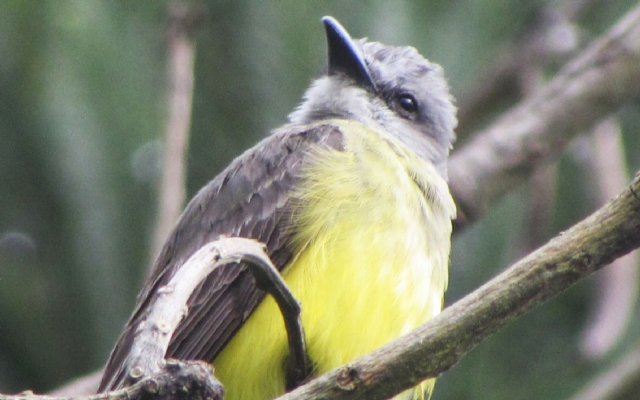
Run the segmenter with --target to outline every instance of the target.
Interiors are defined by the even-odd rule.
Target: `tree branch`
[[[411,387],[428,378],[435,377],[455,365],[463,355],[509,322],[566,289],[576,282],[621,256],[640,246],[640,172],[629,187],[599,210],[567,231],[561,234],[478,289],[446,309],[439,315],[415,331],[343,367],[334,370],[284,396],[278,400],[327,399],[385,399]]]
[[[238,263],[238,268],[245,268],[250,271],[257,283],[258,287],[272,295],[279,307],[283,316],[289,341],[289,348],[291,355],[289,377],[295,386],[308,377],[310,369],[306,355],[305,339],[300,314],[300,306],[266,253],[262,244],[251,239],[235,237],[236,238],[222,238],[201,247],[180,267],[165,286],[161,287],[151,299],[145,310],[145,317],[136,328],[135,335],[129,352],[121,367],[126,375],[123,379],[117,376],[112,378],[118,382],[119,387],[127,386],[146,376],[158,374],[165,365],[165,355],[174,332],[188,311],[189,299],[198,287],[210,274],[214,269],[229,263]],[[115,387],[112,381],[107,387]]]
[[[168,7],[167,43],[168,63],[168,91],[167,95],[168,119],[165,133],[162,172],[159,188],[156,218],[150,252],[150,261],[155,258],[182,211],[185,195],[185,175],[184,168],[188,145],[194,77],[195,39],[196,33],[203,22],[206,10],[201,3],[189,4],[173,1]],[[97,371],[75,380],[51,392],[55,396],[78,395],[87,395],[96,391],[102,376],[102,371]]]
[[[532,67],[537,68],[548,66],[551,64],[562,65],[575,56],[586,42],[576,20],[580,13],[597,5],[602,0],[588,1],[565,0],[541,4],[534,12],[535,18],[521,35],[502,47],[478,76],[474,84],[468,86],[466,93],[456,96],[459,108],[457,136],[463,141],[469,133],[469,128],[497,112],[509,101],[515,101],[523,96],[522,77],[528,75]]]
[[[454,366],[465,353],[506,324],[614,259],[640,245],[640,223],[639,176],[620,196],[590,217],[530,255],[479,289],[445,310],[437,317],[413,333],[343,367],[335,370],[286,395],[281,399],[316,398],[387,398],[429,377],[433,377]],[[452,155],[449,172],[452,190],[462,215],[457,222],[458,228],[478,219],[507,192],[527,178],[536,167],[557,158],[569,140],[640,93],[640,6],[633,10],[605,35],[564,68],[554,79],[534,96],[508,112],[496,123]]]
[[[189,361],[187,362],[168,362],[154,374],[143,379],[134,385],[114,391],[88,396],[66,397],[56,397],[44,395],[37,395],[29,391],[16,395],[0,395],[0,400],[123,400],[142,399],[147,400],[151,399],[158,400],[221,400],[223,395],[222,387],[213,375],[213,369],[210,364],[199,361]]]
[[[536,167],[558,158],[571,139],[640,94],[640,5],[621,19],[613,28],[562,69],[550,82],[537,93],[509,111],[495,123],[453,154],[449,164],[449,177],[452,192],[458,205],[460,214],[455,227],[460,228],[478,219],[505,194],[528,178]]]
[[[174,2],[169,6],[169,23],[167,29],[169,66],[168,77],[169,84],[168,103],[168,118],[165,136],[163,165],[158,197],[157,218],[151,252],[151,260],[155,258],[181,213],[184,205],[185,193],[185,160],[187,152],[191,115],[194,74],[195,44],[195,33],[203,21],[205,11],[201,4],[190,5]]]
[[[617,197],[590,216],[528,256],[483,286],[446,309],[427,324],[376,351],[334,370],[279,398],[280,400],[323,399],[386,399],[428,378],[435,377],[452,367],[469,351],[509,322],[571,286],[615,259],[640,246],[640,171],[632,183]],[[164,322],[156,331],[171,330],[171,317],[162,316],[159,320],[153,316],[157,312],[152,310],[149,318]],[[210,257],[210,247],[221,244],[215,241],[201,249],[191,258]],[[114,399],[116,391],[88,399]],[[179,287],[164,291],[163,296],[181,292]],[[227,257],[238,257],[240,250],[236,248],[232,253],[225,253]],[[163,373],[154,365],[150,365],[155,377]],[[160,303],[157,313],[163,314],[165,307]],[[151,353],[160,353],[152,347],[159,345],[151,343]],[[199,267],[194,272],[207,275]],[[192,273],[185,270],[181,275],[188,276]],[[166,347],[161,338],[159,346]],[[183,295],[178,294],[176,298],[183,299]],[[140,398],[130,394],[130,398]],[[167,363],[170,367],[177,364]]]

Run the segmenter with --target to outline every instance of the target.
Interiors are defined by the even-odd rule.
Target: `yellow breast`
[[[345,133],[345,151],[317,150],[305,171],[296,197],[300,200],[294,214],[294,232],[299,252],[282,275],[302,306],[302,320],[307,337],[308,353],[318,374],[344,364],[412,330],[440,312],[448,275],[447,270],[450,245],[451,222],[455,209],[446,184],[431,164],[420,159],[390,136],[355,122],[334,121]],[[263,301],[238,333],[215,361],[216,374],[226,388],[228,399],[270,399],[284,392],[283,367],[287,352],[287,343],[281,315],[271,297]],[[432,383],[426,383],[416,394],[431,390]]]

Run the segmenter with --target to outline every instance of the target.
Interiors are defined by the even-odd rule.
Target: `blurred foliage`
[[[74,377],[101,367],[131,309],[148,264],[155,191],[165,120],[165,29],[167,1],[6,0],[0,3],[0,392],[50,389]],[[444,66],[455,96],[467,94],[506,43],[517,41],[546,2],[509,0],[305,1],[284,0],[273,2],[210,0],[206,24],[198,35],[193,121],[188,162],[188,192],[191,196],[238,154],[285,121],[311,79],[323,71],[325,52],[324,33],[319,20],[322,15],[334,15],[356,37],[366,36],[388,44],[411,44],[432,60]],[[434,399],[565,399],[614,359],[615,355],[595,363],[580,358],[577,343],[593,294],[591,282],[585,282],[514,323],[475,350],[441,378]],[[517,259],[517,233],[522,233],[528,194],[523,187],[510,195],[482,221],[455,238],[448,304],[472,290]],[[567,156],[560,162],[557,199],[552,224],[554,234],[571,225],[593,209],[590,185],[573,157]],[[592,6],[579,25],[591,38],[600,34],[631,8],[633,2],[620,0]],[[620,112],[630,172],[640,168],[640,106],[631,104]],[[632,329],[615,353],[621,353],[637,339]]]

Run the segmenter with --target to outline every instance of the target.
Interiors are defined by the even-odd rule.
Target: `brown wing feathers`
[[[126,376],[123,366],[131,346],[135,330],[146,314],[145,309],[157,290],[167,282],[178,267],[203,245],[222,236],[237,236],[253,238],[266,244],[268,252],[278,270],[284,268],[292,255],[289,224],[291,197],[291,189],[295,184],[307,153],[313,146],[327,146],[342,150],[342,134],[337,127],[330,125],[318,125],[304,129],[294,126],[288,126],[264,140],[238,158],[226,169],[199,192],[188,205],[158,258],[153,271],[142,290],[135,310],[116,346],[105,369],[99,391],[110,390],[120,387]],[[257,289],[250,274],[235,264],[230,264],[216,270],[202,283],[189,300],[189,313],[175,331],[167,353],[167,358],[213,360],[253,311],[263,296],[263,292]]]

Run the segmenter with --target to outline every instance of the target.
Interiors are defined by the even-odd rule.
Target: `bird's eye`
[[[402,109],[406,112],[410,114],[415,114],[418,110],[418,104],[416,99],[412,95],[406,93],[398,95],[398,103]]]

